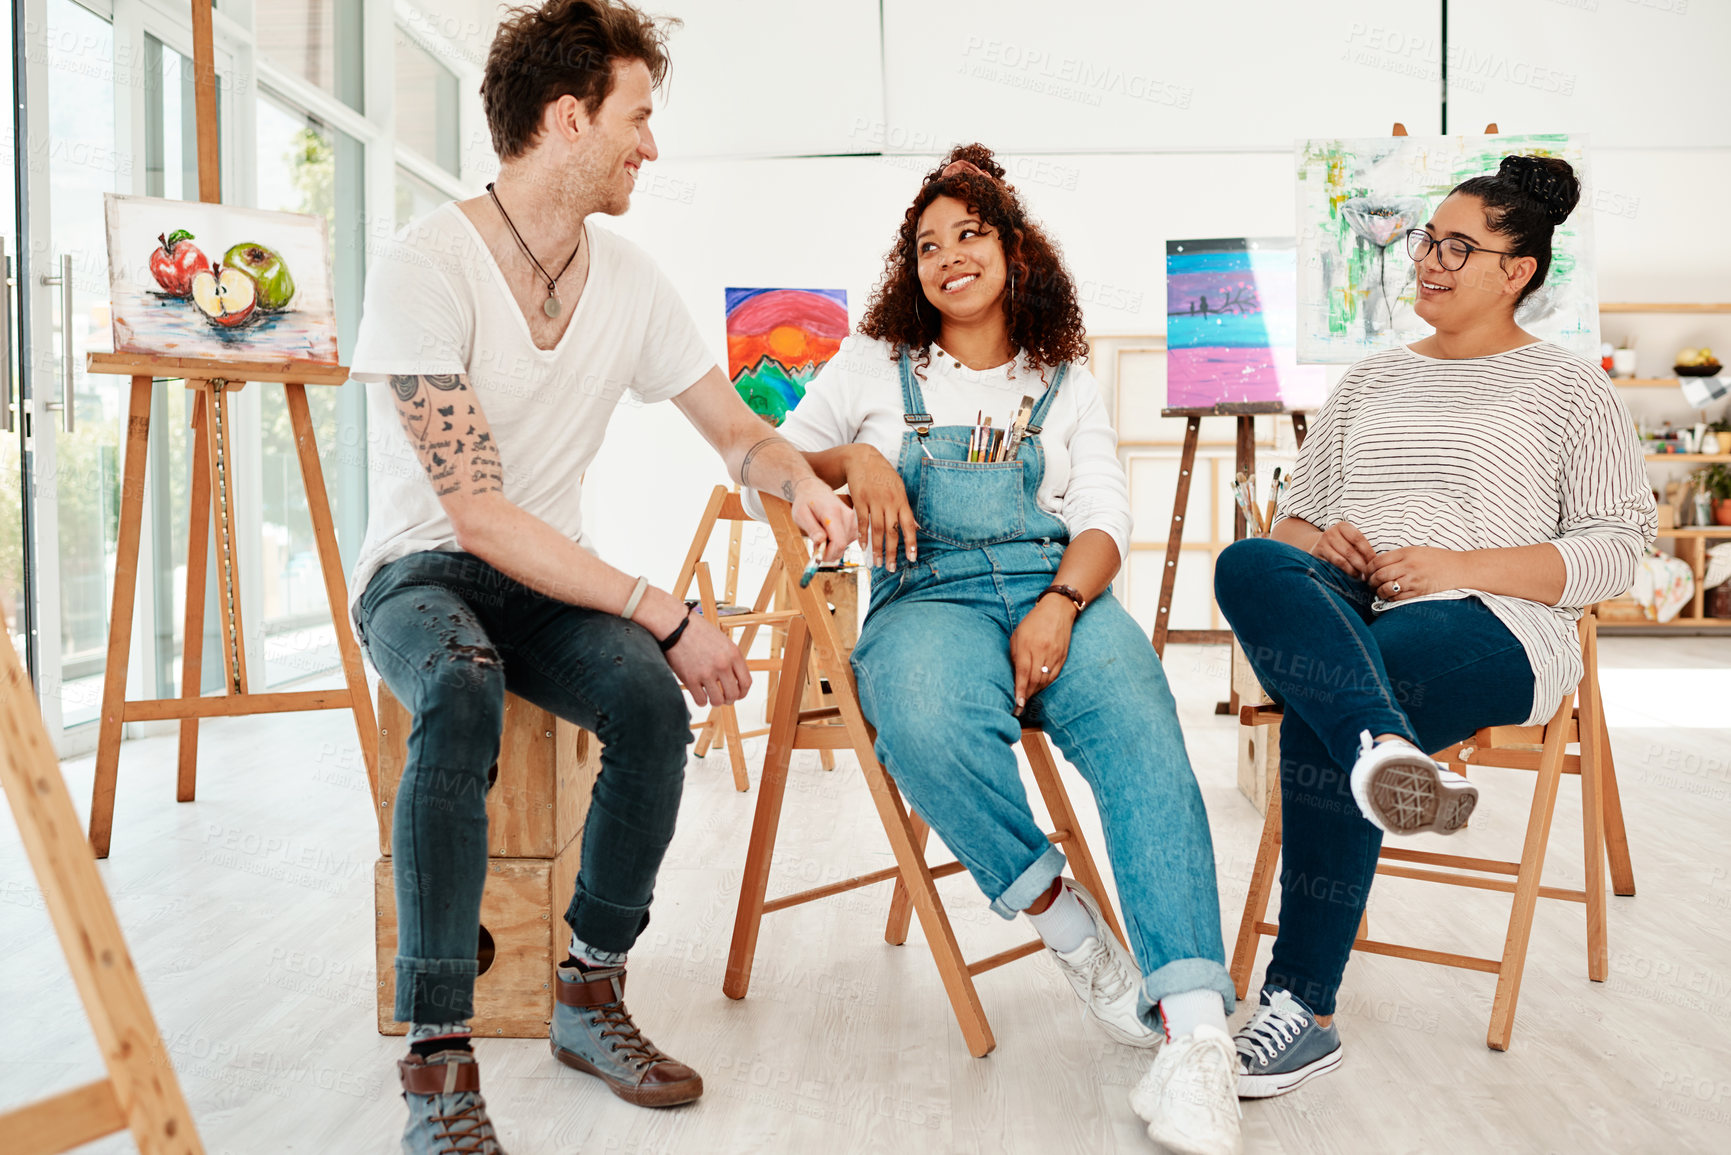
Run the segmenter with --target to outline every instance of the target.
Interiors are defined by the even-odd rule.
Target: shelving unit
[[[1731,541],[1731,526],[1661,528],[1656,536],[1659,546],[1690,565],[1695,577],[1695,588],[1690,604],[1670,622],[1641,621],[1623,624],[1624,630],[1663,633],[1678,631],[1731,631],[1731,620],[1704,616],[1705,593],[1700,584],[1705,572],[1707,549],[1716,541]],[[1731,302],[1711,303],[1706,302],[1601,303],[1600,314],[1695,315],[1731,315]],[[1700,465],[1731,462],[1731,453],[1710,454],[1645,454],[1648,465]],[[1681,377],[1612,378],[1616,386],[1629,389],[1681,389]],[[1731,331],[1713,345],[1731,348]],[[1615,628],[1615,615],[1606,621]]]

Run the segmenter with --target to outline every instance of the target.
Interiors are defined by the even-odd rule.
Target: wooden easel
[[[29,683],[11,644],[0,643],[0,780],[108,1073],[105,1078],[0,1114],[0,1131],[7,1151],[21,1155],[51,1155],[127,1129],[143,1155],[200,1155],[204,1150],[105,889],[89,851]]]
[[[1230,629],[1170,630],[1170,612],[1192,479],[1195,466],[1201,419],[1211,416],[1231,416],[1236,418],[1235,470],[1255,476],[1254,416],[1278,415],[1286,412],[1278,402],[1227,403],[1207,408],[1162,408],[1161,417],[1183,417],[1187,421],[1173,512],[1168,535],[1160,595],[1152,640],[1157,655],[1163,657],[1165,644],[1228,644],[1232,638]],[[1301,447],[1307,430],[1305,413],[1290,412],[1296,440]],[[1244,538],[1248,527],[1242,510],[1234,506],[1234,541]]]
[[[108,856],[122,727],[125,721],[181,719],[176,800],[191,801],[195,793],[198,718],[331,708],[352,709],[373,797],[377,797],[377,728],[358,647],[348,624],[346,587],[305,393],[306,384],[342,385],[349,375],[339,364],[232,362],[116,354],[90,354],[88,371],[131,375],[116,568],[89,835],[96,857]],[[233,481],[227,397],[250,381],[283,382],[322,573],[345,676],[345,690],[255,694],[248,692],[236,554]],[[135,596],[153,378],[182,379],[195,394],[181,698],[127,702],[125,694]],[[191,0],[200,200],[220,203],[217,109],[210,0]],[[201,697],[207,550],[213,517],[215,521],[225,684],[222,696]]]
[[[349,626],[346,587],[305,391],[306,384],[341,385],[349,376],[342,366],[218,362],[118,354],[90,354],[89,371],[132,375],[118,537],[118,551],[90,823],[90,841],[97,858],[108,856],[123,722],[180,719],[180,740],[176,798],[184,802],[195,798],[198,719],[320,709],[352,709],[371,788],[377,791],[377,729],[359,650]],[[255,694],[248,689],[236,550],[234,500],[227,396],[245,384],[236,378],[283,383],[326,592],[347,685],[344,689]],[[195,396],[181,692],[180,698],[128,701],[125,695],[135,597],[153,378],[183,378]],[[225,683],[223,695],[201,696],[208,539],[215,520],[216,560]]]

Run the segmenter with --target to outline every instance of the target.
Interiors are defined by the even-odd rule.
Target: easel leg
[[[378,730],[372,700],[368,691],[361,654],[350,627],[346,585],[304,385],[288,382],[284,387],[324,583],[331,614],[372,797],[378,798]]]
[[[208,577],[208,560],[211,495],[206,425],[199,390],[189,390],[188,400],[192,409],[190,459],[192,473],[188,511],[188,554],[184,611],[181,697],[196,698],[201,695],[205,611]],[[180,721],[177,787],[176,799],[183,802],[195,800],[199,718],[190,716]]]
[[[105,858],[109,853],[120,744],[124,720],[126,688],[135,597],[150,418],[152,379],[147,376],[132,377],[126,437],[118,531],[116,572],[110,620],[102,706],[90,822],[89,837],[95,857]]]
[[[201,382],[199,390],[206,429],[207,458],[212,487],[218,556],[219,610],[228,693],[238,695],[248,693],[243,626],[239,596],[235,534],[236,530],[228,408],[220,384],[216,382]]]
[[[1176,567],[1180,553],[1186,512],[1194,470],[1200,427],[1200,417],[1189,417],[1186,422],[1186,431],[1180,461],[1180,472],[1174,500],[1174,509],[1169,530],[1152,646],[1161,658],[1170,628],[1170,611],[1175,589]]]

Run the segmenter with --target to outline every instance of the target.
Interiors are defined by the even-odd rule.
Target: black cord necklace
[[[497,196],[494,183],[488,183],[486,188],[495,205],[523,252],[546,281],[548,295],[542,306],[547,318],[558,318],[563,308],[556,292],[557,282],[570,267],[581,248],[584,234],[580,231],[578,242],[572,253],[556,275],[550,273],[534,255],[522,237]]]

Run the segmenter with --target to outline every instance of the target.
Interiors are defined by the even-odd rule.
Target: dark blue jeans
[[[1237,542],[1222,552],[1215,573],[1216,598],[1263,686],[1283,706],[1280,746],[1282,849],[1280,926],[1265,982],[1292,991],[1318,1014],[1331,1014],[1374,876],[1382,833],[1363,816],[1351,794],[1349,776],[1361,732],[1401,734],[1425,751],[1441,750],[1485,726],[1523,723],[1531,711],[1534,675],[1520,642],[1477,598],[1424,602],[1375,613],[1370,585],[1291,545],[1261,537]]]
[[[543,597],[465,552],[420,552],[381,567],[359,601],[359,621],[370,655],[384,682],[414,718],[395,804],[392,840],[398,920],[395,1016],[399,1021],[448,1022],[471,1018],[479,919],[488,850],[485,807],[489,770],[498,756],[506,690],[596,734],[604,746],[583,833],[580,870],[565,918],[582,942],[603,951],[625,952],[647,924],[655,878],[673,833],[682,791],[690,717],[680,686],[648,631],[620,617]]]

